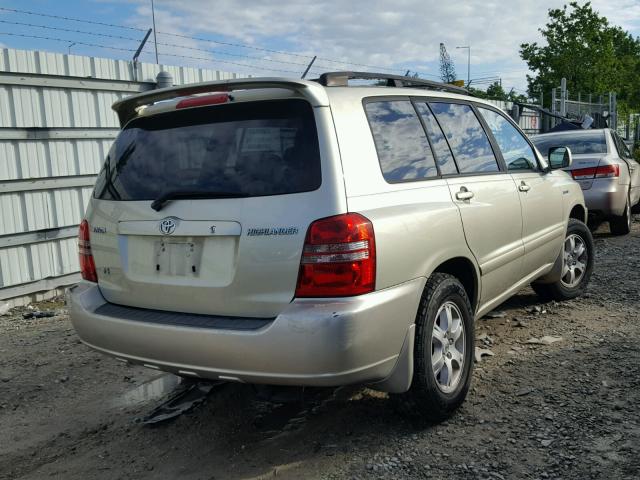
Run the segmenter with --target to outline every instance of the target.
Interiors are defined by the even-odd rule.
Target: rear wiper
[[[156,211],[160,211],[168,201],[176,199],[205,199],[228,198],[241,198],[248,197],[248,193],[236,192],[214,191],[194,191],[174,190],[170,190],[163,193],[156,199],[152,203],[150,207]]]

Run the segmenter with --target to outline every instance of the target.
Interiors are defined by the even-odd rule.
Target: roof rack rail
[[[339,71],[334,72],[329,72],[321,74],[319,78],[313,80],[324,86],[348,86],[349,80],[357,79],[358,80],[382,80],[386,81],[386,86],[395,87],[400,87],[423,88],[461,94],[465,95],[469,95],[469,91],[462,87],[429,80],[406,76],[367,72]]]

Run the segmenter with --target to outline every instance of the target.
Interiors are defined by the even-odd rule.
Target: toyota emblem
[[[159,227],[160,232],[165,235],[169,235],[173,233],[174,232],[176,228],[176,224],[174,220],[170,218],[165,218],[160,222]]]

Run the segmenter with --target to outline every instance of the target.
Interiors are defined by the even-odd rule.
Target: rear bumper
[[[623,214],[627,199],[628,191],[628,185],[620,184],[618,178],[614,178],[608,179],[605,178],[601,179],[594,179],[590,188],[583,191],[586,206],[589,212],[598,215],[605,217],[614,216],[620,216]]]
[[[126,361],[186,376],[284,385],[333,386],[357,383],[381,382],[392,374],[415,317],[425,279],[417,279],[394,287],[357,297],[329,299],[296,299],[279,315],[265,326],[250,330],[189,327],[101,315],[95,311],[107,303],[96,284],[81,283],[70,290],[69,299],[71,321],[82,341],[94,349]]]

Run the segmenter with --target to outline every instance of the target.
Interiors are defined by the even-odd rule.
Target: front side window
[[[492,110],[481,107],[477,107],[484,118],[490,129],[502,153],[505,162],[509,171],[530,170],[536,170],[538,169],[535,155],[532,148],[521,133],[502,115]]]
[[[372,101],[365,104],[365,109],[372,131],[383,175],[387,182],[392,183],[424,179],[434,177],[438,174],[433,154],[430,148],[425,132],[414,108],[409,100]]]
[[[499,167],[488,138],[480,122],[469,105],[452,103],[434,102],[429,104],[445,134],[461,173],[482,173],[499,171]]]

